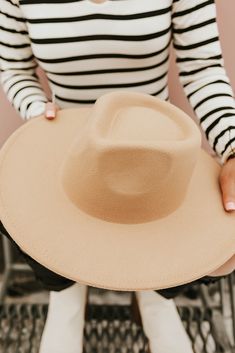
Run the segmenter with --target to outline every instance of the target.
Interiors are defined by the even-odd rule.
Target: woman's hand
[[[228,159],[222,167],[220,173],[219,178],[220,186],[222,193],[222,197],[223,205],[225,210],[230,212],[235,210],[235,158],[230,158],[232,159]],[[232,273],[235,269],[235,255],[234,255],[226,262],[216,270],[211,273],[207,274],[210,276],[224,276]]]
[[[61,108],[55,103],[51,102],[47,102],[46,105],[45,114],[45,118],[49,120],[51,120],[57,117],[56,116],[57,111]]]
[[[213,277],[216,276],[225,276],[230,274],[234,271],[235,267],[235,255],[233,255],[230,259],[225,262],[224,264],[214,271],[213,272],[208,274],[208,275]]]
[[[222,197],[224,209],[227,211],[231,211],[235,210],[235,158],[229,158],[222,167],[220,172],[219,179],[221,189],[222,193]]]

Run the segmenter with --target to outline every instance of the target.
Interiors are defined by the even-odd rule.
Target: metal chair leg
[[[11,243],[9,239],[0,232],[1,237],[2,235],[3,249],[3,253],[4,269],[2,282],[0,290],[0,303],[3,303],[6,295],[8,285],[11,278],[14,272],[27,271],[32,271],[32,270],[28,264],[24,263],[18,263],[14,262],[13,257],[13,248]]]
[[[219,344],[219,349],[223,352],[227,353],[231,353],[234,352],[234,347],[228,335],[225,325],[224,317],[223,313],[224,309],[219,305],[219,306],[215,303],[209,294],[209,292],[207,286],[201,285],[200,288],[202,302],[203,302],[204,306],[212,309],[213,316],[211,321],[212,325],[213,334],[216,338],[216,342],[220,343]]]
[[[233,273],[228,276],[228,284],[229,288],[230,304],[232,320],[233,334],[233,339],[235,343],[235,300],[234,283],[234,273]]]
[[[4,269],[2,283],[0,291],[0,303],[3,303],[5,295],[6,295],[7,288],[10,278],[12,271],[12,267],[13,259],[11,245],[9,240],[1,233],[2,237],[3,247],[3,251]]]

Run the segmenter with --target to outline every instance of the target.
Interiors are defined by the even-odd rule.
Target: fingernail
[[[226,210],[235,210],[235,202],[227,202],[225,206]]]
[[[46,117],[55,117],[55,111],[53,110],[47,110],[46,113]]]

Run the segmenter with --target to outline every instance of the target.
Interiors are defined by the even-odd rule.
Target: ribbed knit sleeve
[[[224,66],[224,63],[219,36],[217,20],[216,5],[214,0],[174,0],[172,10],[172,20],[173,44],[176,54],[176,61],[179,71],[179,77],[187,97],[199,121],[201,127],[209,143],[212,148],[220,158],[223,165],[231,153],[235,153],[235,104],[234,93]]]
[[[27,120],[35,116],[43,113],[45,109],[45,103],[47,102],[47,98],[39,81],[36,71],[38,65],[32,53],[30,41],[28,34],[26,22],[18,5],[14,0],[0,0],[0,55],[1,85],[8,99],[14,108],[19,112],[20,116],[23,120]]]

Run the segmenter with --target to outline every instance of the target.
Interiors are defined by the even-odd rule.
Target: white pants
[[[47,317],[42,335],[39,353],[82,353],[84,321],[86,301],[87,286],[76,283],[71,286],[61,291],[51,291],[49,294],[49,305]],[[144,331],[149,340],[151,353],[193,353],[190,340],[185,331],[173,299],[167,299],[163,297],[155,291],[150,290],[148,291],[140,291],[136,292],[137,303],[138,303]]]

